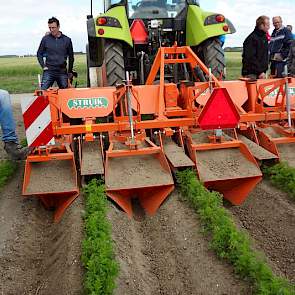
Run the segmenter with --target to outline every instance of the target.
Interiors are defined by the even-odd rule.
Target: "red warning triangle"
[[[227,88],[217,88],[213,90],[211,95],[203,109],[199,117],[198,121],[201,129],[206,130],[219,129],[230,128],[234,128],[239,124],[240,116],[235,106],[226,89]]]

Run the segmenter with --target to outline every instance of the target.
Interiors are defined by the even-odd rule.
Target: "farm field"
[[[28,57],[12,58],[0,58],[0,89],[5,89],[11,93],[33,93],[38,86],[38,74],[42,74],[42,72],[36,57]],[[86,55],[75,55],[75,64],[74,69],[78,72],[79,78],[79,82],[78,87],[82,87],[86,86]]]
[[[0,58],[0,89],[5,89],[11,93],[28,93],[33,92],[38,86],[38,74],[41,74],[42,72],[38,63],[36,57],[25,57],[23,58]],[[241,65],[241,53],[237,52],[226,52],[227,68],[227,79],[229,80],[236,79],[240,77]],[[78,87],[86,87],[86,55],[75,55],[75,61],[74,68],[78,73]]]
[[[237,269],[225,259],[220,259],[213,249],[211,235],[206,232],[203,219],[199,217],[200,213],[210,215],[210,210],[197,213],[185,200],[178,185],[164,202],[153,217],[147,216],[135,205],[136,210],[135,218],[131,219],[116,205],[108,199],[107,221],[111,226],[111,239],[114,249],[114,259],[118,262],[119,270],[116,280],[114,292],[102,291],[96,294],[135,295],[239,295],[264,294],[279,295],[274,293],[255,293],[257,287],[249,277],[237,274]],[[17,163],[15,173],[0,190],[0,294],[75,295],[85,294],[85,280],[86,269],[82,262],[86,244],[81,245],[90,229],[100,236],[100,224],[84,225],[87,218],[87,201],[86,192],[82,193],[67,210],[60,223],[56,224],[52,222],[53,213],[49,210],[45,210],[37,198],[22,198],[22,190],[24,163]],[[259,259],[269,265],[274,275],[295,285],[295,203],[286,192],[274,187],[268,179],[263,178],[241,206],[234,206],[224,201],[225,213],[232,218],[237,229],[249,237],[250,243],[254,250],[259,252]],[[0,88],[5,88],[14,93],[32,93],[36,85],[36,79],[39,69],[34,58],[14,59],[0,59]],[[239,78],[241,61],[240,53],[228,53],[227,72],[229,79]],[[25,135],[19,100],[13,98],[13,109],[17,124],[17,133],[22,140]],[[78,55],[76,59],[76,69],[79,74],[79,87],[85,86],[86,75],[85,56]],[[294,169],[295,153],[286,149],[282,156]],[[0,141],[0,164],[7,158]],[[225,168],[221,165],[216,168],[218,175],[222,175]],[[102,253],[108,252],[106,245],[98,245]],[[100,286],[95,286],[101,290],[111,282],[107,280]],[[237,247],[236,240],[232,236],[231,247]],[[245,263],[239,268],[250,266],[245,256]],[[290,293],[281,293],[285,295],[295,295],[290,286]],[[108,264],[99,256],[102,266]],[[233,159],[226,159],[231,166]],[[42,191],[42,182],[40,178],[40,191]],[[11,77],[18,77],[11,83]],[[92,270],[98,267],[91,264]],[[260,271],[252,265],[254,271]],[[44,172],[39,177],[46,177]],[[217,215],[213,220],[219,220]]]
[[[175,191],[160,208],[155,216],[131,220],[115,206],[110,204],[109,219],[112,225],[112,238],[114,242],[115,254],[120,267],[119,275],[116,281],[117,287],[113,294],[151,294],[253,294],[253,288],[249,283],[238,278],[228,264],[219,260],[209,248],[208,243],[202,234],[202,227],[195,212],[182,201],[179,192]],[[83,294],[83,277],[84,271],[80,261],[81,251],[81,241],[83,237],[83,220],[84,202],[82,196],[69,208],[60,224],[52,224],[52,213],[48,211],[34,198],[25,199],[21,197],[21,188],[23,173],[23,164],[20,163],[14,176],[0,193],[1,234],[0,253],[0,290],[5,294],[43,294]],[[252,193],[242,206],[231,206],[227,208],[232,212],[236,224],[250,235],[253,245],[264,254],[266,260],[276,274],[285,278],[294,283],[295,255],[295,204],[282,192],[273,187],[266,179]],[[20,107],[16,103],[14,110],[18,123],[18,132],[22,138],[24,134],[20,116]],[[2,147],[0,152],[1,160],[6,159]]]

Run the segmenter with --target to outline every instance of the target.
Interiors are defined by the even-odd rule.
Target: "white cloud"
[[[46,31],[48,30],[47,21],[51,16],[55,16],[60,20],[61,26],[61,30],[72,39],[75,51],[85,50],[85,46],[87,38],[86,25],[86,17],[90,12],[90,4],[79,1],[73,2],[67,1],[48,1],[26,0],[12,0],[8,1],[0,0],[0,8],[1,12],[0,25],[0,55],[9,54],[21,54],[36,53],[40,42]]]
[[[9,54],[19,54],[36,53],[40,41],[42,37],[47,30],[47,21],[49,17],[54,16],[60,19],[61,25],[61,30],[72,39],[75,51],[85,50],[85,45],[87,40],[86,23],[86,15],[90,13],[90,1],[76,0],[53,0],[49,1],[31,0],[0,0],[0,10],[1,14],[0,23],[0,55]],[[204,0],[200,2],[204,8],[209,7],[213,11],[222,13],[231,20],[237,29],[237,33],[227,37],[226,46],[241,46],[245,38],[254,28],[255,21],[258,16],[264,14],[269,16],[278,15],[282,16],[285,24],[293,24],[295,28],[295,21],[293,17],[294,5],[294,0],[277,1],[273,0],[242,0],[238,1],[230,0],[220,0],[212,1]],[[94,0],[94,14],[97,14],[102,5],[102,0]]]
[[[222,0],[224,1],[216,1],[217,5],[215,11],[222,13],[228,18],[232,21],[237,30],[236,34],[228,35],[226,43],[226,46],[241,46],[244,40],[253,30],[255,26],[255,22],[257,18],[261,15],[266,15],[271,18],[274,16],[278,15],[282,16],[284,25],[293,24],[295,28],[295,22],[293,14],[295,1],[294,0],[278,1],[271,0],[267,1],[263,0],[250,0],[228,1]],[[271,27],[270,34],[274,28]]]

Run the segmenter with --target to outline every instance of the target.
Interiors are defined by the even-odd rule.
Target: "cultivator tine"
[[[104,169],[102,153],[101,144],[96,141],[90,142],[84,141],[82,145],[82,157],[80,165],[81,165],[81,174],[82,176],[91,175],[103,175],[104,173]]]
[[[258,137],[262,146],[266,149],[274,153],[280,160],[284,161],[288,161],[290,165],[295,167],[295,157],[294,153],[295,149],[295,129],[289,128],[285,128],[281,126],[277,125],[265,125],[264,128],[259,128],[257,131]]]
[[[239,141],[226,141],[219,144],[200,143],[200,139],[204,136],[202,133],[192,135],[192,137],[188,142],[188,149],[195,162],[199,178],[204,184],[208,188],[222,193],[225,199],[229,200],[232,204],[237,205],[241,204],[262,178],[262,174],[254,158],[246,146],[246,145]]]
[[[46,209],[51,210],[49,209],[54,209],[54,222],[58,223],[61,219],[65,211],[79,195],[79,192],[70,192],[66,194],[59,194],[61,193],[48,195],[47,196],[41,195],[39,197],[42,203]]]
[[[269,151],[258,144],[247,138],[247,137],[240,134],[238,135],[238,139],[242,141],[245,145],[246,144],[249,149],[254,157],[259,161],[273,160],[277,160],[278,158],[279,157],[275,154]]]
[[[171,192],[174,190],[174,185],[171,184],[167,185],[164,184],[161,186],[151,188],[147,188],[143,189],[139,198],[139,201],[142,207],[143,208],[144,208],[148,215],[154,215],[160,206]]]
[[[168,160],[170,165],[173,169],[174,170],[179,169],[190,168],[194,166],[194,164],[192,160],[186,155],[184,149],[176,144],[177,143],[173,142],[171,138],[167,138],[163,140],[163,146],[165,154]]]
[[[133,196],[132,193],[136,193],[134,192],[130,193],[130,191],[128,190],[121,190],[115,191],[117,190],[111,190],[107,188],[106,193],[109,198],[110,198],[122,208],[127,214],[131,219],[133,215],[132,204],[131,200]]]
[[[52,154],[51,157],[31,155],[26,160],[24,180],[23,191],[23,196],[34,196],[40,199],[44,206],[48,209],[54,209],[54,222],[59,222],[66,208],[76,199],[79,194],[79,190],[77,182],[77,177],[74,159],[72,153],[59,153],[57,154]]]
[[[146,140],[147,146],[135,150],[123,149],[112,149],[112,147],[106,152],[106,167],[105,172],[106,191],[107,195],[119,205],[130,217],[133,215],[132,202],[132,198],[138,198],[141,205],[147,214],[153,215],[161,204],[174,189],[174,183],[168,163],[163,152],[160,147],[155,146]]]
[[[175,187],[171,171],[195,167],[199,178],[207,188],[219,191],[233,204],[241,204],[263,176],[255,159],[259,161],[267,161],[286,160],[294,166],[295,133],[294,129],[295,111],[295,78],[249,80],[245,78],[238,81],[219,81],[189,46],[178,47],[176,43],[170,47],[161,47],[156,54],[144,85],[133,86],[131,79],[137,75],[126,73],[126,79],[115,86],[104,87],[37,90],[35,98],[23,101],[22,106],[24,122],[29,146],[34,150],[27,160],[23,192],[26,195],[34,195],[40,199],[47,208],[56,207],[55,220],[59,220],[65,209],[79,194],[74,156],[69,147],[78,139],[79,149],[79,166],[82,178],[87,175],[104,175],[107,195],[119,205],[129,216],[133,216],[133,199],[137,199],[148,214],[154,214],[164,200]],[[195,79],[176,82],[178,74],[176,70],[187,66],[191,79],[191,71]],[[202,82],[196,77],[194,69],[199,69],[210,79]],[[108,150],[104,152],[104,146],[109,146]],[[151,136],[153,142],[146,136]],[[145,64],[141,58],[141,65]],[[96,141],[99,136],[100,142]]]

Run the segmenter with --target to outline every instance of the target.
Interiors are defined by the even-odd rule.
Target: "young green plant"
[[[86,201],[85,228],[85,236],[82,245],[82,261],[86,270],[84,283],[86,294],[97,295],[111,295],[115,287],[115,280],[119,271],[119,267],[115,259],[111,234],[111,225],[107,218],[108,207],[106,198],[104,185],[96,180],[92,180],[86,187],[84,190]]]
[[[210,245],[219,257],[225,259],[233,265],[235,271],[240,277],[249,281],[254,284],[255,294],[264,295],[295,295],[295,287],[290,284],[284,279],[275,276],[270,268],[263,259],[261,254],[252,249],[249,238],[245,233],[238,230],[229,212],[223,206],[222,197],[218,192],[209,192],[197,178],[195,172],[190,170],[177,172],[177,179],[183,198],[188,201],[193,208],[198,214],[202,222],[206,232],[211,239]]]

